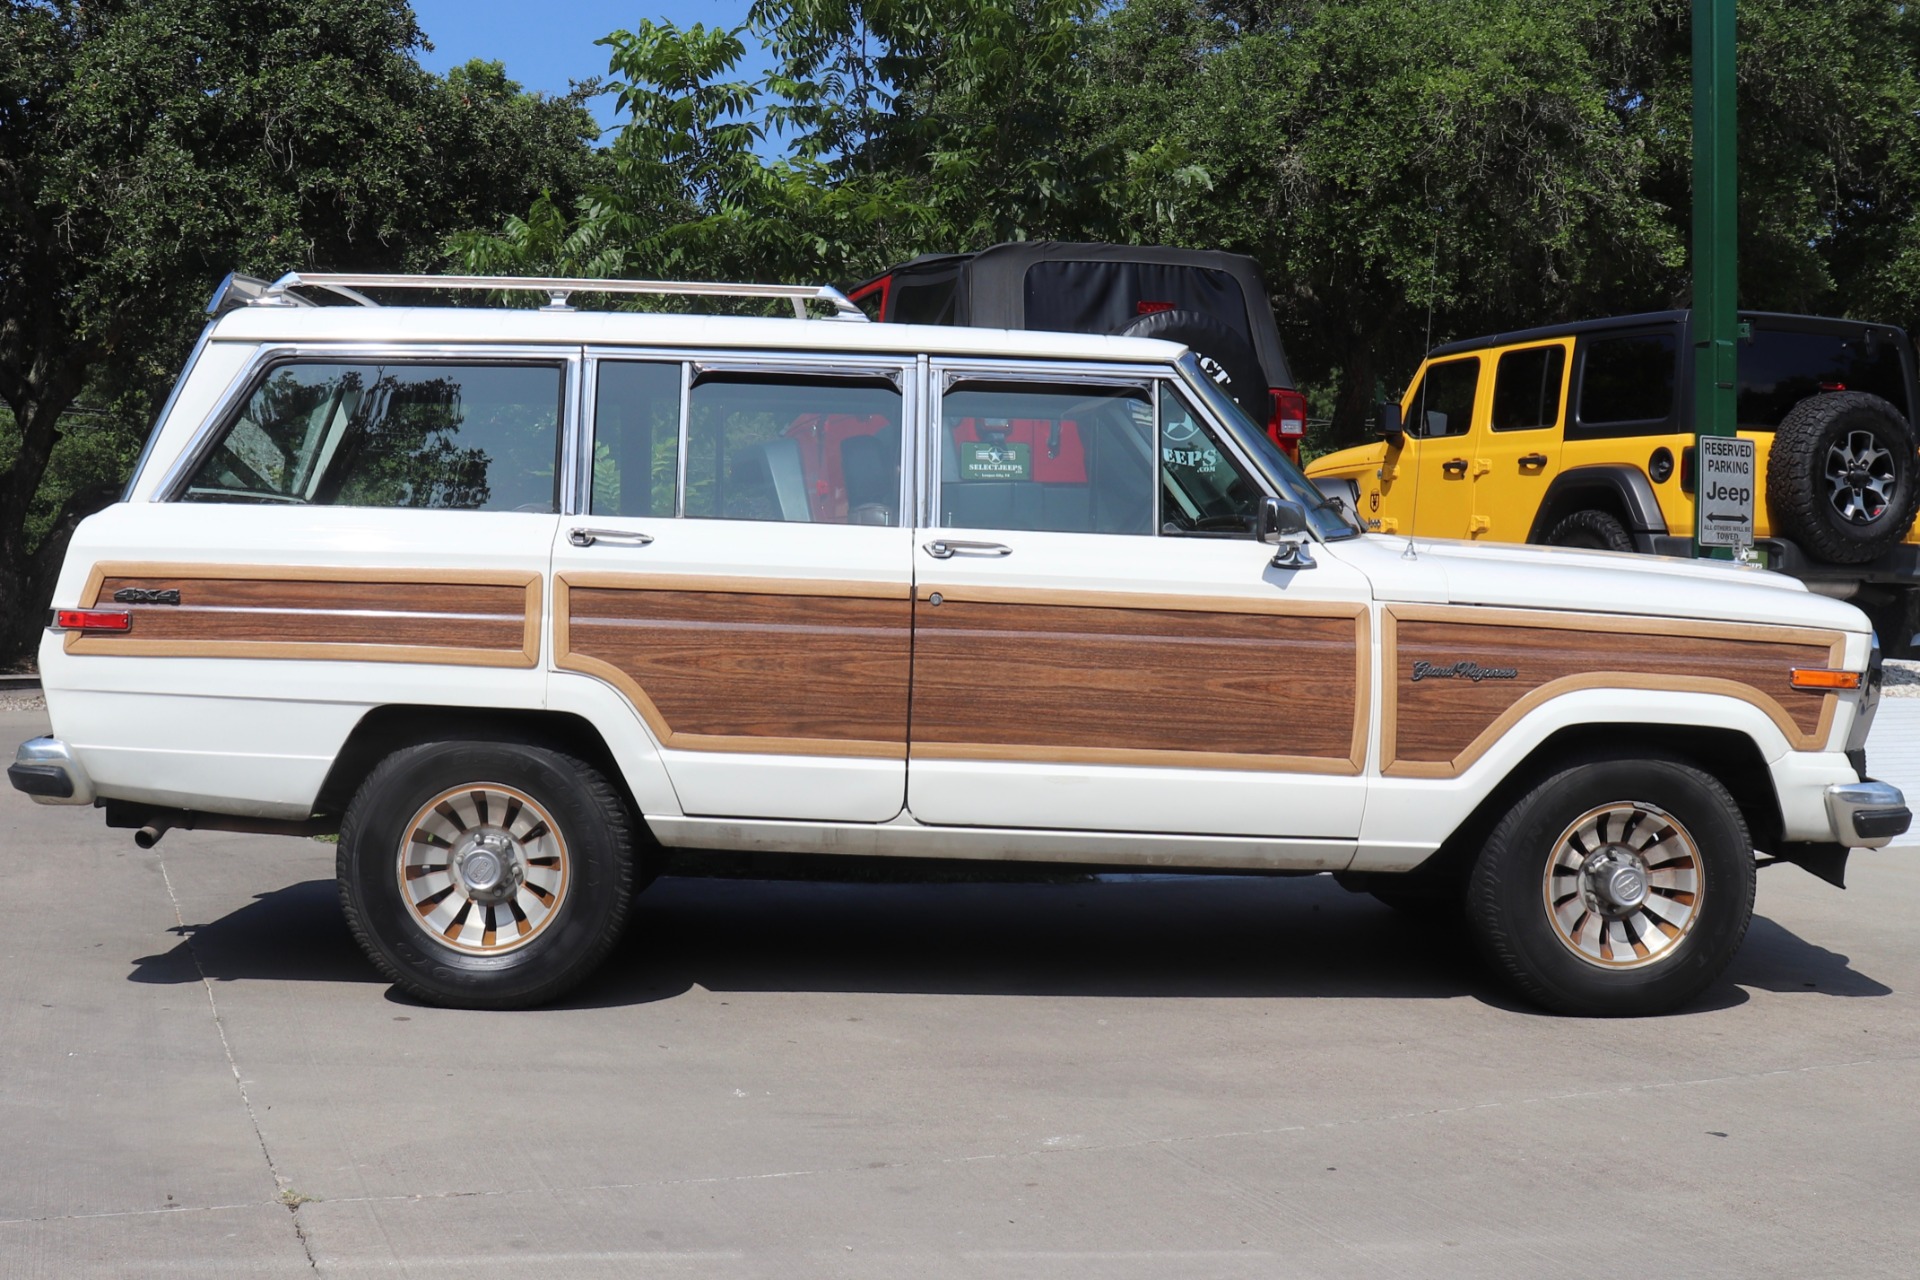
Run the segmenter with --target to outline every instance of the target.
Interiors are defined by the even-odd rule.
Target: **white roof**
[[[219,319],[212,338],[217,342],[366,342],[616,345],[807,352],[816,351],[902,355],[914,354],[1167,363],[1184,351],[1185,346],[1160,340],[1094,335],[818,319],[768,318],[652,313],[489,308],[328,306],[324,307],[244,306]]]

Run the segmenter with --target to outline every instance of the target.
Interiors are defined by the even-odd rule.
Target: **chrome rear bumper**
[[[16,753],[16,760],[7,770],[8,780],[14,788],[42,804],[79,805],[92,804],[95,798],[94,785],[65,742],[56,738],[40,737],[21,744]]]
[[[1838,842],[1846,847],[1880,847],[1908,830],[1913,817],[1899,789],[1883,782],[1866,780],[1858,782],[1835,784],[1826,788],[1826,805]]]

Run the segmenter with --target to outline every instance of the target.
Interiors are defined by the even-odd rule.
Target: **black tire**
[[[1473,869],[1466,898],[1469,920],[1484,956],[1523,997],[1552,1011],[1583,1016],[1643,1016],[1667,1012],[1697,997],[1722,973],[1744,938],[1753,909],[1756,863],[1747,829],[1736,803],[1716,779],[1680,759],[1655,756],[1636,759],[1595,758],[1569,767],[1538,784],[1499,822]],[[1607,871],[1630,863],[1641,856],[1643,909],[1607,903],[1593,893],[1613,880]],[[1676,933],[1656,928],[1656,912],[1675,918]],[[1692,896],[1675,888],[1692,883]]]
[[[1911,426],[1890,403],[1869,393],[1849,391],[1816,395],[1795,405],[1776,428],[1768,462],[1767,499],[1775,523],[1811,555],[1831,563],[1861,563],[1879,556],[1904,540],[1920,507],[1920,463]],[[1843,487],[1841,481],[1850,477],[1854,483]]]
[[[1575,512],[1559,521],[1545,537],[1548,545],[1573,548],[1631,552],[1635,549],[1631,536],[1621,522],[1611,514],[1598,510],[1588,509]]]
[[[1152,313],[1138,318],[1119,331],[1122,336],[1154,338],[1184,344],[1192,350],[1206,372],[1263,428],[1272,416],[1271,392],[1256,354],[1248,342],[1223,321],[1205,313],[1188,310],[1175,310]]]
[[[617,791],[594,766],[555,750],[514,742],[434,742],[401,750],[378,764],[360,788],[344,815],[337,857],[340,898],[351,930],[379,971],[416,999],[448,1007],[502,1009],[531,1007],[551,1001],[579,983],[600,964],[623,930],[636,888],[630,817]],[[505,873],[494,883],[470,887],[455,875],[454,863]],[[436,933],[427,916],[457,907],[444,929]],[[442,847],[448,850],[438,873],[432,869]],[[468,921],[483,931],[471,939]],[[492,849],[494,861],[474,855]]]

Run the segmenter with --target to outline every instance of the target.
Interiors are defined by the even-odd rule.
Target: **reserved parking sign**
[[[1754,538],[1756,452],[1753,440],[1736,437],[1701,437],[1698,444],[1700,465],[1699,488],[1700,511],[1698,539],[1701,546],[1743,548],[1752,546]]]

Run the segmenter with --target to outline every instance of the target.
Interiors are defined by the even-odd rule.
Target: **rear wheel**
[[[429,1003],[468,1008],[520,1008],[551,1001],[578,983],[600,963],[624,926],[634,889],[629,816],[618,794],[595,767],[559,752],[520,743],[442,742],[401,750],[376,767],[350,804],[342,825],[337,865],[343,910],[355,935],[379,971],[412,995]]]
[[[1546,544],[1572,548],[1630,552],[1634,550],[1632,538],[1622,523],[1613,515],[1599,510],[1589,509],[1575,512],[1559,521],[1547,535]]]
[[[1696,997],[1721,974],[1745,936],[1754,900],[1755,861],[1745,822],[1730,795],[1713,777],[1678,759],[1601,759],[1575,765],[1538,784],[1496,827],[1474,869],[1467,894],[1469,916],[1481,948],[1499,972],[1526,998],[1556,1012],[1593,1016],[1636,1016],[1666,1012]]]

